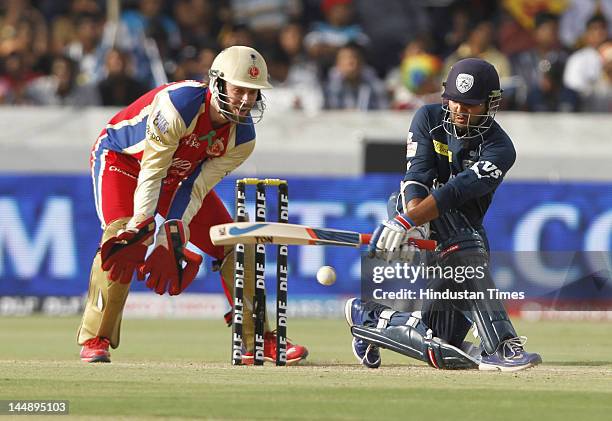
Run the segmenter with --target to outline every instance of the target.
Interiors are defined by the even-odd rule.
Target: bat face
[[[210,231],[212,243],[216,245],[247,244],[276,244],[299,245],[333,245],[358,247],[361,243],[359,233],[347,231],[324,229],[314,229],[300,225],[271,222],[267,223],[259,222],[238,222],[213,226]]]
[[[258,244],[310,245],[343,246],[356,247],[370,243],[371,234],[361,234],[357,232],[322,228],[314,228],[306,226],[293,224],[272,222],[236,222],[218,225],[210,227],[210,235],[213,245]],[[413,244],[421,248],[431,250],[435,249],[436,241],[416,239]]]

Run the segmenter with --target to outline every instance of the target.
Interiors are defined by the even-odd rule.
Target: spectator
[[[99,105],[100,101],[96,87],[92,85],[77,85],[76,78],[78,71],[78,63],[65,56],[59,56],[53,59],[51,69],[51,74],[46,76],[35,79],[26,87],[26,95],[29,101],[36,105],[67,105],[79,107],[93,105]]]
[[[584,47],[571,54],[567,62],[563,77],[563,81],[566,87],[570,89],[576,93],[580,101],[580,109],[585,108],[590,97],[594,94],[597,81],[601,79],[603,67],[601,56],[598,49],[608,38],[607,25],[605,18],[601,15],[595,15],[588,20],[586,30],[582,37]]]
[[[173,73],[172,78],[173,81],[184,80],[196,80],[201,75],[198,74],[198,65],[197,61],[198,49],[192,45],[187,45],[181,49],[178,56],[176,69]]]
[[[595,89],[593,90],[593,94],[585,103],[584,111],[593,112],[612,112],[612,41],[607,41],[599,47],[599,50],[602,61],[602,71],[599,79],[595,84]]]
[[[322,0],[321,5],[321,9],[326,21],[315,22],[311,31],[305,37],[304,43],[309,55],[318,62],[319,66],[324,70],[329,68],[333,63],[339,49],[349,43],[353,43],[363,47],[369,43],[369,39],[362,30],[361,26],[356,23],[354,19],[354,8],[352,0]]]
[[[88,14],[80,14],[76,19],[76,38],[66,46],[64,53],[79,64],[79,71],[76,82],[80,85],[90,83],[96,84],[102,77],[101,71],[104,58],[104,48],[101,44],[103,28],[103,17],[99,14]]]
[[[221,23],[217,16],[216,11],[213,7],[210,0],[179,0],[174,3],[174,16],[179,27],[183,47],[188,46],[199,46],[214,43],[216,35],[221,30]]]
[[[283,50],[279,49],[267,54],[271,79],[274,89],[266,93],[268,101],[268,106],[272,111],[277,110],[302,110],[308,113],[314,114],[322,109],[323,103],[322,87],[315,73],[309,73],[299,70],[304,70],[292,66],[291,57]]]
[[[124,52],[118,49],[113,48],[108,51],[106,55],[105,64],[106,77],[98,83],[97,87],[101,100],[102,105],[107,106],[121,106],[130,104],[142,95],[148,91],[147,87],[132,76],[132,71],[130,68],[129,56]]]
[[[179,58],[178,66],[173,78],[175,81],[182,80],[195,80],[208,81],[208,72],[213,61],[218,52],[217,48],[212,45],[208,45],[198,50],[195,46],[187,46],[182,49]]]
[[[199,50],[198,57],[198,66],[200,77],[196,78],[205,82],[209,82],[209,71],[215,58],[219,51],[215,46],[210,45],[203,48]]]
[[[423,105],[430,103],[439,102],[441,91],[441,77],[442,63],[440,59],[427,51],[425,41],[418,39],[407,44],[404,50],[403,58],[399,66],[392,70],[387,77],[386,83],[392,99],[391,107],[394,109],[409,110],[418,108]]]
[[[272,48],[276,41],[279,32],[289,21],[298,19],[301,15],[302,11],[302,5],[300,0],[230,0],[231,9],[234,23],[241,24],[247,26],[259,44],[268,49]]]
[[[2,72],[0,75],[0,103],[5,104],[18,105],[28,103],[25,93],[27,85],[40,76],[40,75],[28,67],[22,55],[16,52],[7,56],[4,61]]]
[[[364,111],[388,108],[388,100],[383,82],[377,76],[373,68],[367,66],[364,62],[362,50],[358,45],[351,43],[340,48],[336,56],[336,65],[330,69],[328,79],[324,89],[324,105],[326,109],[347,109]]]
[[[580,43],[582,35],[585,33],[586,27],[592,16],[598,15],[602,15],[607,23],[607,32],[612,34],[612,0],[570,0],[570,4],[561,17],[560,24],[560,36],[561,40],[566,47],[573,49],[579,47],[583,47]]]
[[[452,64],[462,59],[472,57],[483,59],[494,65],[499,75],[503,85],[504,79],[511,76],[510,64],[507,58],[492,45],[492,41],[494,38],[494,27],[492,22],[486,21],[479,21],[470,32],[467,40],[458,47],[456,51],[446,58],[444,74],[448,74]]]
[[[170,17],[164,14],[162,8],[163,0],[139,0],[138,10],[127,10],[122,13],[120,26],[116,38],[118,47],[130,53],[135,60],[136,78],[150,87],[156,86],[167,82],[164,64],[172,66],[173,55],[178,51],[181,45],[180,31],[175,21]]]
[[[314,95],[313,99],[313,107],[305,107],[311,109],[318,109],[321,105],[320,100],[321,96],[318,69],[316,64],[306,53],[304,47],[304,33],[303,28],[298,22],[292,22],[285,26],[280,32],[278,41],[280,48],[286,55],[289,62],[288,73],[286,79],[286,83],[290,86],[308,91],[307,96]]]
[[[5,57],[14,53],[19,53],[24,61],[24,67],[31,69],[41,69],[42,61],[48,53],[48,30],[47,25],[41,13],[31,5],[29,0],[5,0],[4,12],[0,19],[0,57]]]
[[[513,67],[513,73],[520,78],[520,83],[525,92],[517,98],[519,107],[528,111],[567,111],[575,108],[573,104],[567,102],[567,97],[562,81],[563,71],[569,54],[561,47],[559,37],[559,16],[548,13],[539,13],[535,19],[535,28],[533,34],[535,42],[534,47],[517,55],[512,59]]]
[[[430,21],[422,0],[386,0],[382,2],[370,0],[354,0],[355,7],[359,21],[370,42],[366,51],[367,61],[375,67],[379,75],[387,74],[392,67],[396,66],[401,58],[400,54],[405,45],[412,40],[430,33]]]
[[[501,17],[498,32],[499,50],[507,56],[511,56],[527,50],[534,47],[535,43],[533,32],[536,26],[536,18],[538,14],[546,14],[559,15],[567,8],[567,0],[505,0],[501,2]]]
[[[86,15],[98,15],[102,12],[96,0],[71,0],[68,13],[55,17],[52,22],[51,31],[51,53],[56,54],[63,54],[67,45],[77,39],[77,23],[79,16]]]
[[[307,60],[304,48],[304,31],[302,25],[295,21],[289,23],[282,28],[278,36],[278,45],[286,54],[295,59],[300,60]]]
[[[461,7],[453,7],[451,10],[451,22],[446,33],[441,32],[443,35],[442,41],[438,41],[438,46],[437,50],[443,58],[453,53],[460,45],[466,41],[469,35],[471,18],[470,13],[467,8]]]
[[[219,35],[219,43],[222,50],[231,46],[239,45],[252,47],[254,44],[253,33],[249,30],[247,26],[239,24],[231,24],[225,26],[221,31]]]

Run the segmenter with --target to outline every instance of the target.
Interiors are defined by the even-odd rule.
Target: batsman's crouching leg
[[[98,337],[107,338],[112,348],[117,348],[120,341],[120,331],[123,309],[129,292],[130,284],[125,284],[110,281],[101,267],[101,257],[98,250],[94,259],[91,270],[87,300],[81,323],[77,335],[77,343],[82,346],[86,341]],[[109,224],[104,231],[101,243],[112,237],[117,235],[118,231],[125,227],[130,218],[128,217],[116,220]]]
[[[427,362],[430,366],[440,369],[477,369],[479,363],[478,359],[439,338],[431,336],[431,331],[423,332],[417,327],[408,324],[401,326],[388,326],[377,328],[356,325],[351,327],[351,332],[354,337],[365,341],[376,346],[394,351],[415,359]]]

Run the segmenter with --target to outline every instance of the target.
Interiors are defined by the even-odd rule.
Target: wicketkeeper
[[[432,279],[426,287],[436,291],[467,292],[466,297],[477,296],[476,292],[486,293],[495,287],[489,268],[489,248],[486,233],[482,223],[495,191],[514,162],[516,155],[511,139],[494,120],[501,98],[500,81],[495,68],[485,60],[469,58],[459,61],[451,68],[444,87],[442,104],[423,105],[416,113],[412,121],[407,146],[408,168],[399,193],[392,196],[389,219],[376,230],[370,244],[370,253],[381,259],[411,261],[418,251],[408,243],[408,238],[430,238],[438,241],[438,251],[430,263],[445,268],[473,267],[485,276],[470,276],[461,280]],[[345,312],[353,337],[353,350],[361,364],[376,369],[381,363],[379,347],[387,348],[427,363],[433,367],[443,369],[469,369],[513,371],[525,369],[541,363],[539,354],[526,352],[523,347],[526,338],[518,336],[501,301],[487,295],[487,299],[427,300],[421,311],[399,312],[376,302],[364,302],[356,298],[346,301]],[[481,340],[480,348],[476,348],[463,340],[474,323]]]
[[[218,54],[211,66],[209,85],[196,81],[184,81],[167,84],[152,90],[116,114],[102,131],[94,145],[90,157],[96,210],[102,224],[103,236],[92,266],[87,300],[77,340],[82,347],[80,358],[87,362],[110,362],[109,346],[115,348],[119,345],[122,313],[135,272],[155,293],[177,295],[184,291],[195,278],[202,259],[201,255],[186,248],[188,242],[221,262],[221,278],[230,304],[233,291],[233,249],[211,245],[209,230],[212,225],[232,222],[232,218],[212,187],[246,160],[255,148],[255,123],[261,120],[265,106],[261,90],[271,88],[265,61],[255,49],[243,46],[232,46]],[[252,347],[254,330],[251,303],[247,299],[245,303],[243,337],[247,347],[243,363],[253,363]],[[287,343],[287,363],[296,363],[307,356],[306,347]],[[267,360],[275,360],[276,337],[266,325],[264,354]],[[254,296],[254,270],[246,267],[245,296]],[[156,227],[155,215],[161,216],[166,222]],[[153,243],[154,247],[146,259],[147,250]],[[251,248],[246,251],[252,256],[255,250]],[[251,265],[253,260],[247,255],[247,260]]]

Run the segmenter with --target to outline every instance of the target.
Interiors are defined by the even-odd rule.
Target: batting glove
[[[427,238],[428,234],[428,225],[422,226],[415,226],[415,223],[405,214],[400,214],[395,217],[382,223],[374,232],[369,247],[369,255],[386,261],[397,260],[408,262],[413,260],[416,253],[421,251],[418,247],[414,246],[410,240]]]
[[[141,281],[148,275],[146,286],[162,296],[167,290],[170,295],[177,295],[184,291],[192,282],[197,274],[203,257],[185,247],[188,240],[188,229],[181,220],[168,220],[161,227],[156,239],[156,246],[139,270],[138,276]]]
[[[101,253],[102,269],[108,272],[108,276],[111,281],[117,281],[121,283],[126,284],[130,282],[134,272],[144,261],[147,249],[152,242],[152,237],[155,232],[155,221],[153,217],[148,217],[141,221],[137,220],[141,217],[133,217],[124,230],[120,230],[117,235],[104,242],[101,247]]]

